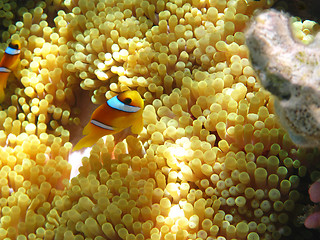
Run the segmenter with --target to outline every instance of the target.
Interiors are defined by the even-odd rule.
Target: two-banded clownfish
[[[17,66],[19,62],[20,58],[20,54],[21,44],[19,40],[13,40],[6,49],[0,63],[0,102],[3,102],[5,96],[4,89],[6,88],[7,80],[9,75]]]
[[[251,2],[257,2],[261,0],[246,0],[244,1],[248,4]]]
[[[82,134],[86,135],[74,146],[73,151],[79,150],[84,147],[89,147],[96,143],[98,139],[104,136],[109,134],[113,134],[121,131],[126,128],[131,127],[131,133],[137,134],[141,132],[143,128],[143,120],[142,116],[144,105],[143,100],[140,95],[137,91],[126,91],[110,99],[103,104],[98,107],[93,113],[88,123],[83,130]]]

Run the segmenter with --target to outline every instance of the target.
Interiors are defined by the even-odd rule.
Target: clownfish
[[[82,134],[86,135],[74,146],[72,151],[75,151],[85,147],[89,147],[96,143],[98,139],[106,135],[113,134],[121,131],[131,126],[131,133],[137,134],[141,132],[143,128],[143,120],[142,116],[144,105],[143,100],[140,95],[137,91],[126,91],[110,99],[103,104],[98,107],[93,113],[90,120],[84,128]]]
[[[5,96],[4,89],[6,88],[7,80],[9,75],[17,66],[19,62],[20,58],[20,54],[21,44],[19,40],[13,40],[6,49],[0,63],[0,102],[3,102]]]
[[[248,4],[253,1],[261,1],[259,0],[246,0],[244,1]]]

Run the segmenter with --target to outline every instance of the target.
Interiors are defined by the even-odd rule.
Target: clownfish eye
[[[18,44],[14,44],[10,43],[9,46],[10,47],[14,49],[17,49],[18,51],[19,47]]]
[[[124,104],[129,105],[132,101],[133,100],[129,98],[125,98],[123,102]]]

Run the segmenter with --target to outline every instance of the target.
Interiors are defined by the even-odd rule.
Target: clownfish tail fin
[[[95,137],[89,136],[85,136],[73,147],[72,152],[75,151],[79,150],[86,147],[90,147],[96,143],[98,139]]]

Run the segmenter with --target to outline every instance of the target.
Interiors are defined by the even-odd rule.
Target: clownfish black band
[[[11,70],[5,67],[0,67],[0,72],[7,73],[11,73]]]
[[[20,54],[20,50],[19,49],[15,49],[10,47],[7,47],[5,51],[5,53],[9,54],[10,55],[16,55]]]
[[[99,121],[92,119],[91,122],[92,124],[98,127],[102,128],[106,130],[110,130],[113,131],[114,129],[114,128]]]

